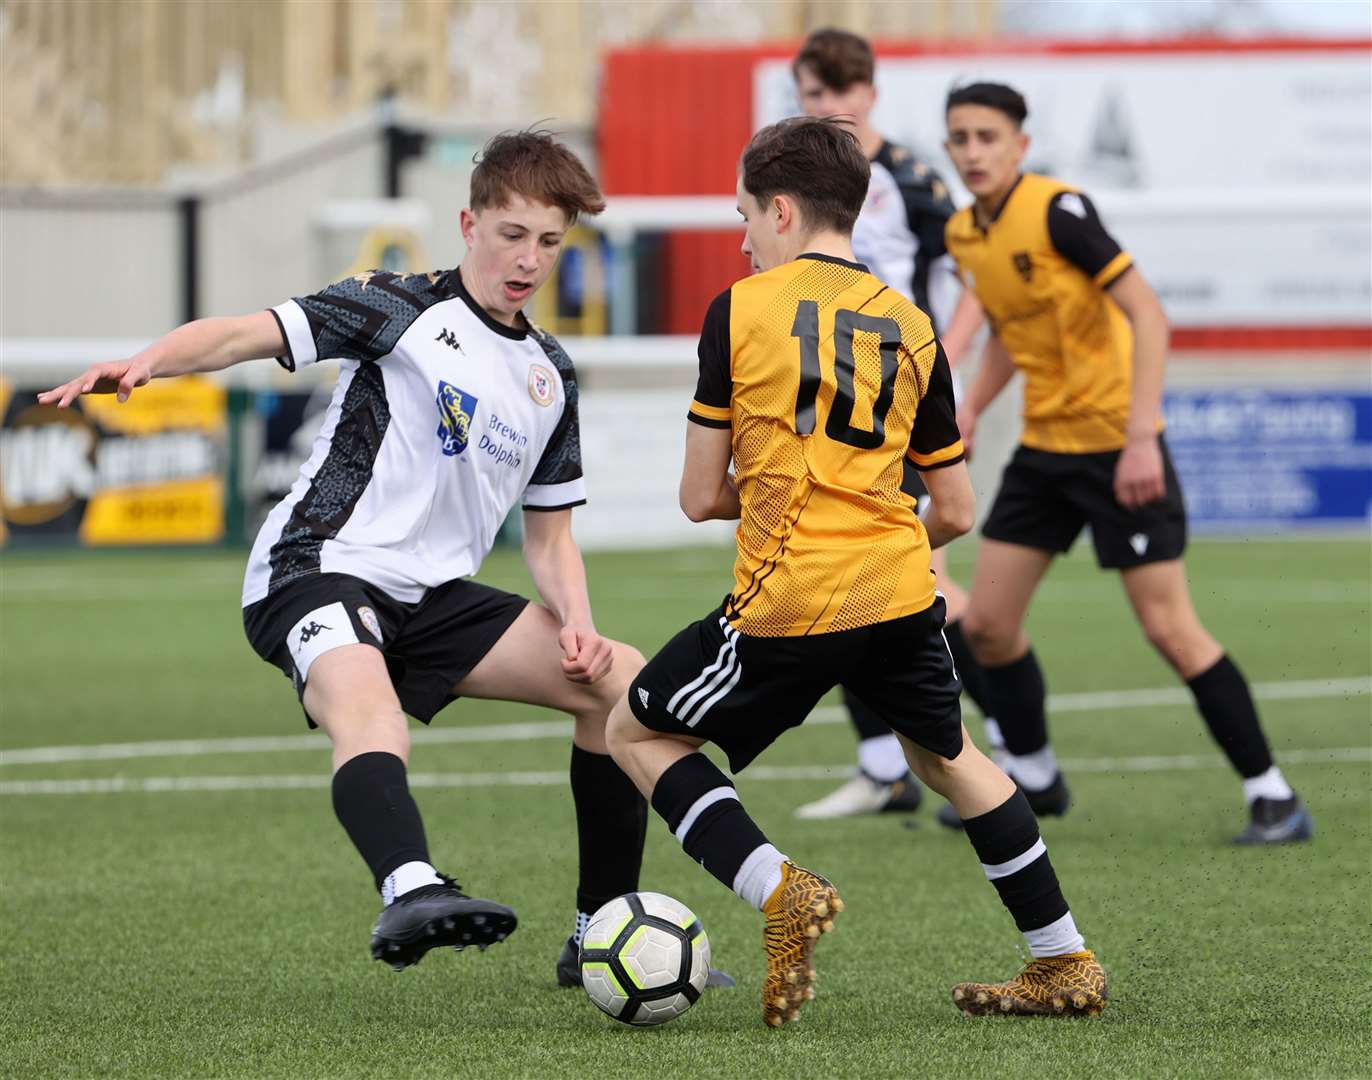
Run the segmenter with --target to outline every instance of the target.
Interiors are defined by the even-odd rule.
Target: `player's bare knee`
[[[605,743],[609,753],[619,762],[630,752],[630,748],[642,735],[644,729],[632,712],[626,697],[620,699],[610,711],[604,730]]]
[[[592,693],[601,709],[602,716],[624,698],[632,681],[647,663],[641,652],[632,646],[615,641],[613,666],[606,675],[591,686]]]

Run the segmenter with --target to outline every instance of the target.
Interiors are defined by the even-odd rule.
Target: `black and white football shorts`
[[[794,637],[755,637],[742,634],[724,618],[723,607],[675,635],[634,679],[628,701],[637,720],[652,730],[707,739],[725,751],[733,773],[742,770],[783,732],[802,723],[825,693],[839,684],[882,718],[892,729],[930,751],[951,760],[962,748],[961,687],[943,633],[946,606],[940,596],[931,607],[914,615],[844,631]]]
[[[527,599],[464,578],[430,589],[419,603],[403,604],[362,579],[345,574],[321,573],[300,577],[243,610],[246,637],[259,656],[280,668],[302,698],[311,665],[322,654],[338,646],[361,643],[374,646],[381,651],[404,712],[425,723],[456,698],[454,687],[483,659],[528,604]]]
[[[1181,487],[1164,438],[1158,437],[1164,468],[1165,494],[1161,499],[1130,510],[1120,504],[1114,493],[1114,473],[1121,451],[1069,454],[1018,447],[1003,475],[1001,486],[981,531],[985,538],[1060,554],[1070,549],[1084,526],[1089,525],[1099,567],[1106,569],[1123,569],[1179,558],[1187,545],[1187,522]]]

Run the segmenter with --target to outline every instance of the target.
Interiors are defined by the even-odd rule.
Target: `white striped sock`
[[[1276,800],[1290,799],[1294,794],[1277,766],[1273,765],[1265,772],[1255,777],[1244,779],[1242,783],[1245,796],[1250,804],[1260,797]]]
[[[1036,958],[1057,956],[1083,950],[1085,946],[1084,939],[1077,929],[1072,915],[1069,911],[1057,920],[1041,928],[1025,931],[1024,935],[1029,945],[1032,956]]]
[[[759,910],[780,884],[782,875],[782,866],[786,859],[771,843],[764,843],[757,848],[745,859],[736,876],[732,887],[736,894]]]
[[[383,905],[388,906],[401,896],[424,885],[441,884],[442,880],[433,866],[424,861],[413,861],[403,864],[386,877],[382,884],[382,895]]]
[[[1051,786],[1059,771],[1052,746],[1045,746],[1040,750],[1024,756],[1011,755],[1006,770],[1024,789],[1032,791],[1041,791]]]
[[[736,791],[732,786],[722,785],[705,793],[694,802],[683,817],[673,835],[684,845],[689,832],[703,812],[714,803],[727,799],[738,801]]]

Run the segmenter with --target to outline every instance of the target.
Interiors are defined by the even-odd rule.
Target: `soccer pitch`
[[[849,910],[818,950],[819,994],[795,1027],[769,1031],[760,1023],[761,919],[686,858],[653,817],[642,883],[692,906],[739,990],[710,992],[683,1018],[656,1030],[627,1029],[553,981],[553,965],[572,918],[576,846],[567,774],[569,724],[554,714],[507,704],[459,701],[418,737],[410,767],[436,862],[471,891],[515,906],[521,929],[486,954],[437,952],[399,976],[367,956],[367,936],[378,905],[364,869],[330,811],[327,752],[307,732],[287,680],[255,657],[243,637],[237,601],[244,553],[8,554],[0,558],[0,818],[4,952],[0,1074],[14,1076],[594,1076],[1318,1077],[1367,1075],[1372,1043],[1368,888],[1372,877],[1372,567],[1365,539],[1300,542],[1197,542],[1188,558],[1200,614],[1252,680],[1281,764],[1316,815],[1314,843],[1276,850],[1236,850],[1225,842],[1245,821],[1239,792],[1178,682],[1142,641],[1115,576],[1097,573],[1086,549],[1054,568],[1029,621],[1050,687],[1054,735],[1076,800],[1068,817],[1046,821],[1043,831],[1078,922],[1112,976],[1111,1004],[1099,1021],[965,1019],[951,1006],[948,987],[962,978],[1007,978],[1021,965],[1021,941],[965,840],[934,824],[935,796],[913,817],[801,823],[790,814],[851,769],[854,742],[831,701],[739,778],[743,800],[779,848],[836,882]],[[707,613],[728,589],[731,554],[716,548],[587,556],[598,627],[651,653],[684,623]],[[515,552],[491,557],[481,579],[526,593],[531,588]],[[966,581],[972,546],[953,548],[954,572]]]

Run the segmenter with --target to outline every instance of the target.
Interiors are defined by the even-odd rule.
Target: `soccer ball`
[[[684,904],[658,892],[636,892],[614,899],[595,912],[585,932],[580,953],[583,987],[598,1008],[620,1021],[637,1026],[651,1026],[667,1022],[688,1010],[704,989],[710,962],[709,942],[698,919]]]

